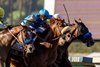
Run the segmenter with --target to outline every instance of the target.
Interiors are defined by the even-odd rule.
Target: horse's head
[[[67,42],[71,41],[71,37],[69,33],[69,29],[68,31],[69,27],[66,27],[67,31],[66,30],[66,34],[61,31],[64,30],[65,30],[65,24],[66,24],[64,20],[63,18],[63,20],[61,19],[59,20],[52,18],[50,22],[50,25],[52,30],[54,34],[54,37],[59,37],[58,45],[62,46],[63,45]]]
[[[77,35],[79,40],[80,40],[84,43],[89,47],[93,45],[94,43],[94,41],[92,37],[92,33],[90,32],[89,31],[87,27],[85,25],[81,20],[80,18],[79,21],[75,20],[75,25],[76,25],[78,30],[77,31]]]
[[[92,37],[92,33],[90,32],[89,31],[87,27],[85,25],[81,20],[80,18],[79,21],[75,20],[75,24],[74,24],[70,26],[69,27],[68,25],[69,29],[66,27],[64,28],[62,32],[65,33],[66,33],[67,30],[69,30],[69,34],[72,40],[77,38],[87,45],[89,47],[93,45],[94,43],[94,41]],[[67,32],[67,34],[68,34],[68,33]]]
[[[30,53],[34,53],[32,52],[36,49],[35,48],[33,44],[33,36],[34,36],[30,29],[28,28],[27,30],[27,27],[24,29],[18,34],[18,38],[20,42],[19,43],[23,46],[24,50],[24,51],[26,54]]]

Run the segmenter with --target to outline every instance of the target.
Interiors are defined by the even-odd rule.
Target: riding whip
[[[69,26],[70,22],[69,16],[67,10],[64,4],[63,5],[63,6],[67,15],[68,20],[68,24]]]

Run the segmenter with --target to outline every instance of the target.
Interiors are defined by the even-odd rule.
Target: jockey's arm
[[[23,24],[21,25],[25,24],[26,25],[30,25],[34,20],[35,22],[35,17],[32,17],[35,15],[30,15],[25,18],[24,19],[22,22]]]
[[[36,21],[35,17],[32,16],[26,20],[30,23],[31,23]]]

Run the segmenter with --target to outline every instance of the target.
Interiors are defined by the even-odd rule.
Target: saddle
[[[22,46],[23,45],[20,45],[17,41],[10,49],[9,51],[10,53],[11,54],[22,57],[23,55],[23,50],[24,50]]]

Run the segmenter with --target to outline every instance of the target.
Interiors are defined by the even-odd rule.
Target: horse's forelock
[[[58,20],[54,18],[51,18],[50,20],[50,24],[51,28],[54,33],[55,36],[57,36],[61,35],[61,29],[63,28],[62,23],[63,25],[64,20],[59,20],[61,19]]]
[[[55,23],[55,19],[53,18],[51,18],[50,21],[50,26],[51,26]]]

